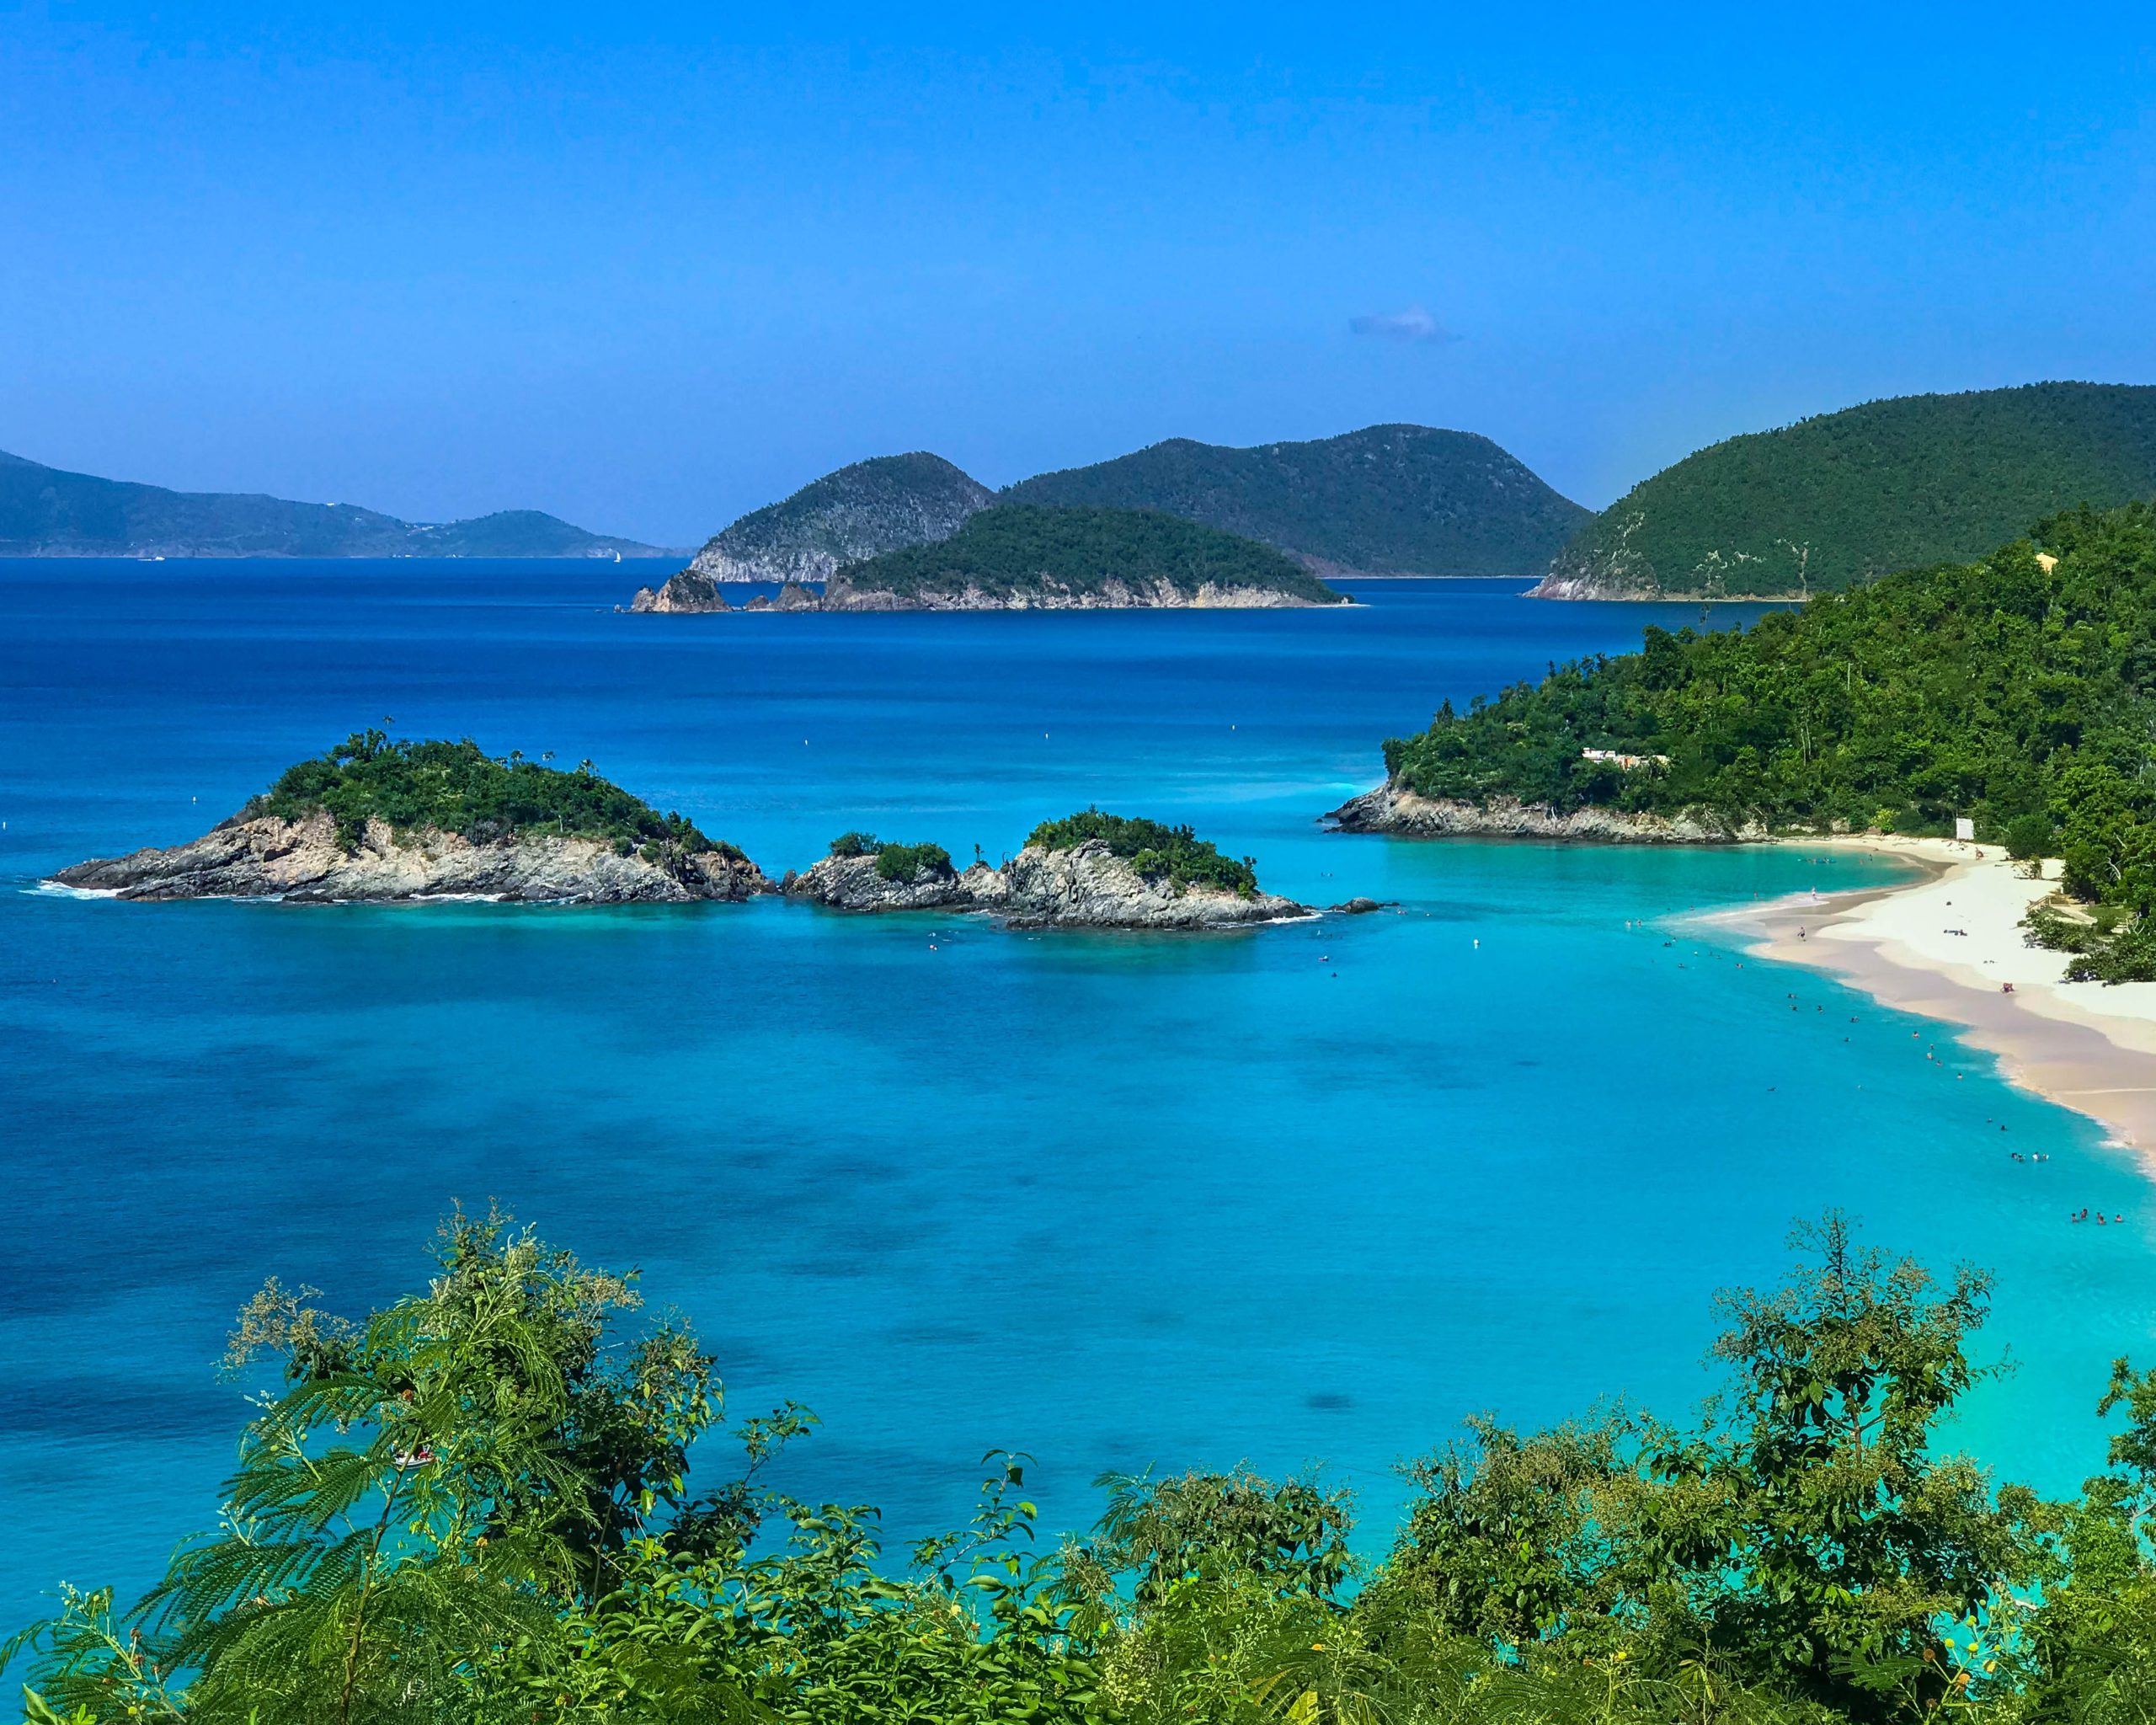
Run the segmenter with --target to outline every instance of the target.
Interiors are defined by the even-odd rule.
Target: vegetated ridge
[[[1326,606],[1345,599],[1297,562],[1268,546],[1164,513],[1148,510],[1010,504],[974,514],[948,539],[898,550],[840,569],[825,587],[822,603],[828,609],[1005,609],[1182,606]]]
[[[1478,434],[1386,424],[1326,439],[1235,448],[1175,438],[1098,464],[1046,473],[1017,483],[1000,494],[1006,502],[1158,510],[1273,545],[1327,574],[1521,575],[1539,574],[1590,512],[1562,496],[1495,442]]]
[[[1535,595],[1551,598],[1805,597],[1899,569],[1977,558],[2043,516],[2084,505],[2101,509],[2156,496],[2156,387],[2052,382],[2010,388],[1884,399],[1710,446],[1652,477],[1584,526],[1553,558]]]
[[[2004,844],[2015,856],[2062,857],[2067,898],[2105,912],[2073,932],[2084,975],[2156,976],[2156,508],[2137,503],[2113,511],[2062,513],[1980,562],[1907,571],[1762,618],[1743,632],[1646,631],[1642,652],[1575,661],[1456,713],[1448,702],[1421,735],[1386,741],[1387,783],[1334,814],[1343,828],[1402,833],[1524,832],[1621,839],[1706,839],[1838,830],[1951,835],[1956,817],[1971,818],[1979,842]]]
[[[56,1612],[0,1650],[25,1687],[26,1719],[302,1725],[350,1722],[927,1721],[1092,1725],[1548,1722],[1548,1725],[2142,1725],[2156,1712],[2156,1575],[2144,1524],[2156,1495],[2156,1375],[2121,1359],[2088,1393],[2109,1454],[2078,1492],[2050,1502],[1947,1447],[1967,1396],[2004,1372],[1980,1346],[1993,1279],[1967,1264],[1946,1275],[1863,1247],[1838,1215],[1799,1230],[1782,1285],[1719,1295],[1718,1394],[1688,1419],[1656,1420],[1618,1398],[1538,1431],[1481,1415],[1404,1467],[1412,1495],[1383,1557],[1358,1555],[1353,1489],[1310,1472],[1272,1481],[1246,1468],[1104,1476],[1099,1520],[1065,1540],[1039,1526],[1022,1455],[990,1451],[971,1524],[889,1554],[878,1511],[779,1490],[766,1471],[819,1422],[795,1402],[738,1422],[739,1461],[726,1459],[719,1363],[680,1316],[640,1320],[637,1279],[587,1267],[507,1221],[451,1216],[418,1292],[355,1319],[273,1278],[240,1311],[225,1366],[258,1391],[233,1474],[216,1496],[150,1510],[184,1541],[139,1605],[61,1584]],[[93,1506],[83,1506],[84,1552],[104,1548]]]
[[[630,902],[741,898],[770,886],[736,846],[709,838],[679,813],[660,813],[595,772],[589,761],[568,772],[512,754],[490,758],[473,741],[403,741],[372,729],[354,734],[323,756],[296,764],[231,819],[191,843],[77,864],[53,878],[61,885],[147,900],[222,896],[391,901],[456,895],[533,901]]]
[[[253,494],[190,493],[66,472],[0,452],[0,556],[41,556],[551,558],[662,555],[660,549],[631,540],[596,536],[538,510],[509,510],[441,525],[417,524],[355,506],[296,502]]]

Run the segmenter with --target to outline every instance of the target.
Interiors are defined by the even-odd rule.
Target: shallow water
[[[1458,701],[1696,611],[1523,603],[1516,581],[1372,583],[1352,612],[628,618],[610,607],[642,574],[625,564],[90,564],[0,563],[0,1080],[9,1196],[0,1267],[0,1539],[9,1621],[57,1578],[139,1585],[179,1535],[211,1524],[242,1406],[211,1370],[234,1307],[270,1272],[362,1307],[416,1284],[432,1223],[450,1203],[502,1201],[591,1260],[643,1266],[647,1293],[691,1315],[720,1356],[737,1412],[798,1397],[826,1426],[787,1466],[798,1491],[880,1504],[908,1536],[962,1514],[986,1448],[1026,1449],[1051,1524],[1089,1519],[1102,1469],[1320,1461],[1362,1490],[1375,1541],[1399,1504],[1390,1463],[1440,1442],[1475,1408],[1540,1423],[1616,1389],[1673,1413],[1705,1392],[1714,1289],[1777,1274],[1790,1220],[1844,1204],[1877,1241],[1999,1272],[1993,1341],[2025,1362],[1973,1408],[1965,1437],[2013,1473],[2067,1488],[2101,1461],[2093,1405],[2111,1355],[2148,1345],[2152,1247],[2141,1176],[2080,1119],[2010,1091],[1937,1028],[1657,924],[1689,909],[1891,878],[1888,864],[1782,850],[1661,853],[1328,836],[1314,817],[1378,777],[1377,743]],[[1214,937],[1027,937],[935,916],[854,921],[782,904],[616,911],[120,905],[35,891],[41,873],[83,856],[192,836],[300,756],[387,717],[394,729],[578,759],[740,844],[774,874],[851,826],[1000,856],[1037,820],[1089,804],[1193,822],[1294,896],[1397,900],[1390,913]],[[2083,1203],[2127,1213],[2121,1229],[2067,1228]]]

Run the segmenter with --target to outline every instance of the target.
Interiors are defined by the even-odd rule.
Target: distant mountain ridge
[[[1959,393],[1883,399],[1713,444],[1652,476],[1588,522],[1557,553],[1534,595],[1549,598],[1780,597],[1833,590],[1889,571],[1970,560],[2027,532],[2039,518],[2084,504],[2100,509],[2156,497],[2156,387],[2056,382]]]
[[[664,549],[632,540],[595,535],[538,510],[509,510],[444,524],[417,524],[354,505],[303,503],[253,494],[192,493],[67,472],[0,451],[0,556],[343,557],[635,557],[665,555]]]
[[[1494,441],[1477,434],[1394,423],[1321,440],[1230,447],[1175,438],[1101,463],[1038,475],[1006,488],[999,501],[1156,510],[1273,545],[1328,574],[1526,575],[1542,574],[1550,557],[1592,514],[1558,493]]]
[[[818,478],[782,500],[741,516],[703,545],[687,572],[705,582],[821,582],[840,568],[909,546],[937,542],[957,531],[969,516],[991,504],[995,494],[950,462],[930,452],[916,451],[857,462]]]

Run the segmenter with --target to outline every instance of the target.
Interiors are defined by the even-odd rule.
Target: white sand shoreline
[[[2020,924],[2030,905],[2053,889],[2022,875],[1999,848],[1951,841],[1883,836],[1783,841],[1822,854],[1860,851],[1912,862],[1922,873],[1907,883],[1847,892],[1801,895],[1700,919],[1752,935],[1752,953],[1832,974],[1886,1004],[1958,1026],[1961,1042],[1996,1055],[2008,1081],[2097,1121],[2116,1142],[2145,1151],[2156,1151],[2156,983],[2111,985],[2063,981],[2066,955],[2027,945]]]

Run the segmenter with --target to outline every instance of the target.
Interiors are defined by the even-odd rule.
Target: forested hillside
[[[1652,476],[1589,522],[1555,556],[1538,594],[1546,597],[1798,596],[1838,589],[1891,570],[1980,556],[2045,515],[2085,505],[2100,509],[2156,497],[2156,387],[2057,382],[1961,394],[1925,395],[1879,401],[1712,446]]]
[[[1979,839],[2064,859],[2068,891],[2140,918],[2156,907],[2156,509],[2137,504],[2116,511],[2065,513],[1980,562],[1904,572],[1764,618],[1743,633],[1647,630],[1641,653],[1572,663],[1456,713],[1448,704],[1423,734],[1385,745],[1393,779],[1422,797],[1476,804],[1506,797],[1561,811],[1595,806],[1636,814],[1705,811],[1731,828],[1754,820],[1770,828],[1949,833],[1956,816],[1972,818]],[[1636,757],[1638,766],[1588,756],[1588,750]]]
[[[1490,439],[1468,433],[1395,424],[1376,426],[1328,439],[1232,448],[1176,438],[1105,462],[1036,476],[1006,489],[1004,501],[1161,510],[1262,541],[1315,562],[1326,574],[1490,575],[1538,574],[1588,512],[1566,499]]]

